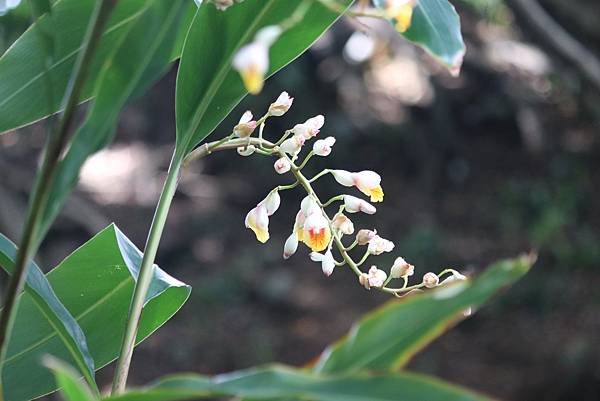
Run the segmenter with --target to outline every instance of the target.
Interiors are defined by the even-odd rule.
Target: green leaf
[[[453,5],[447,0],[418,0],[415,8],[413,12],[412,21],[408,30],[402,34],[405,38],[423,48],[442,64],[448,68],[454,74],[458,74],[462,63],[465,51],[465,45],[462,37],[459,17]],[[376,4],[381,7],[383,0],[377,0]]]
[[[268,25],[279,24],[292,14],[301,4],[303,0],[246,0],[221,12],[212,5],[204,3],[199,9],[192,23],[185,42],[177,77],[176,98],[177,150],[182,157],[213,131],[223,119],[247,93],[237,72],[232,69],[232,59],[239,48],[252,40],[257,30]],[[306,14],[300,23],[283,33],[270,50],[270,67],[268,75],[272,75],[304,52],[339,16],[315,0],[310,6]],[[350,4],[352,0],[345,0],[338,2],[346,6]]]
[[[280,366],[274,366],[231,373],[210,378],[197,375],[176,376],[165,379],[150,388],[131,392],[122,396],[107,398],[111,401],[168,401],[222,397],[250,397],[254,399],[294,399],[320,401],[489,401],[489,398],[426,376],[405,373],[380,375],[359,374],[338,376],[322,376],[299,370]]]
[[[0,133],[31,123],[59,110],[62,95],[65,90],[73,66],[81,45],[94,4],[96,0],[60,0],[53,5],[51,13],[43,16],[14,43],[0,59]],[[95,55],[95,60],[90,70],[88,82],[81,95],[82,101],[90,97],[103,62],[113,51],[114,43],[118,42],[147,7],[148,0],[128,0],[119,2],[112,14]],[[47,44],[40,40],[38,31],[53,33],[53,61],[50,67],[46,65],[45,48]]]
[[[149,7],[138,17],[116,52],[105,63],[97,79],[97,88],[85,121],[76,132],[68,152],[60,164],[51,192],[42,225],[42,232],[47,231],[66,198],[76,183],[82,166],[88,156],[106,146],[112,139],[115,125],[121,110],[134,93],[141,92],[165,72],[165,67],[169,65],[181,24],[186,11],[194,4],[180,0],[173,3],[162,0],[148,0]]]
[[[112,224],[71,254],[46,276],[56,294],[85,333],[89,350],[98,369],[106,365],[117,357],[120,347],[136,278],[143,254]],[[12,401],[28,400],[56,390],[56,385],[51,373],[39,364],[43,355],[50,354],[73,364],[71,357],[54,329],[43,316],[28,293],[23,293],[14,329],[8,348],[4,369],[6,399]],[[156,266],[140,323],[137,342],[141,342],[177,312],[189,296],[190,287],[170,276]]]
[[[63,362],[53,357],[44,357],[44,364],[47,368],[51,369],[54,374],[57,386],[61,388],[61,393],[65,401],[93,401],[96,399],[85,385],[80,381],[76,372],[69,366]]]
[[[397,370],[406,364],[412,356],[444,332],[447,328],[463,318],[465,310],[478,308],[500,290],[521,278],[529,269],[534,261],[532,257],[525,256],[514,260],[508,260],[496,263],[479,276],[471,281],[463,281],[450,284],[433,291],[411,296],[405,299],[392,301],[368,315],[356,324],[347,335],[324,352],[316,364],[314,370],[319,373],[328,373],[354,372],[366,369],[380,371]]]
[[[41,269],[32,261],[29,265],[26,280],[25,290],[49,324],[57,334],[81,371],[86,377],[89,383],[94,383],[94,362],[89,352],[85,335],[78,323],[58,298]],[[17,250],[16,245],[0,233],[0,266],[11,275],[13,271]]]
[[[51,4],[49,0],[30,0],[29,3],[31,8],[32,13],[36,18],[44,14],[52,12],[51,11]]]

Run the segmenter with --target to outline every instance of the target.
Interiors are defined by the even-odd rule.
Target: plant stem
[[[7,347],[18,307],[18,296],[23,288],[29,263],[36,253],[42,238],[39,238],[39,230],[59,161],[82,89],[85,82],[91,61],[105,25],[117,0],[99,1],[93,10],[85,37],[82,44],[82,50],[77,59],[72,71],[63,99],[63,112],[54,131],[49,136],[41,166],[36,178],[30,199],[25,225],[16,258],[14,271],[7,286],[2,312],[0,316],[0,362],[5,359]],[[0,401],[3,399],[1,364],[0,366]]]
[[[169,211],[178,183],[182,160],[176,153],[171,162],[166,180],[158,202],[145,247],[143,257],[136,282],[134,292],[130,306],[127,323],[113,381],[112,394],[121,394],[125,388],[141,315],[147,293],[152,280],[154,262]]]
[[[243,138],[241,139],[222,140],[211,142],[199,147],[184,158],[176,151],[173,156],[165,183],[159,199],[146,244],[129,311],[127,323],[113,381],[112,388],[112,395],[121,394],[125,389],[140,319],[148,290],[152,280],[153,268],[158,248],[172,201],[176,191],[182,166],[186,166],[192,161],[205,156],[213,152],[237,148],[249,144],[262,144],[267,147],[273,147],[273,144],[265,140],[260,141],[256,138]]]

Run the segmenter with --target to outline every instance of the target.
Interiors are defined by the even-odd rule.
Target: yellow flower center
[[[323,251],[327,246],[331,238],[331,234],[328,227],[322,227],[324,228],[316,229],[305,230],[302,236],[302,240],[306,245],[310,247],[312,251],[317,252]]]
[[[262,90],[264,82],[264,78],[263,74],[259,72],[255,66],[250,66],[250,67],[240,72],[243,82],[245,86],[249,93],[254,94],[258,94]]]
[[[396,20],[395,27],[398,32],[402,33],[406,31],[410,27],[412,18],[414,5],[413,2],[406,2],[408,3],[398,6],[391,7],[387,10],[390,17]]]

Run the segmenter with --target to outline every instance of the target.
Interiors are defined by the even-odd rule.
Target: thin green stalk
[[[112,386],[112,394],[121,394],[125,388],[139,324],[147,292],[152,280],[154,262],[172,201],[177,188],[182,162],[182,158],[175,154],[171,162],[168,173],[154,216],[145,248],[129,311],[127,324],[123,339],[120,355],[117,364]]]
[[[27,267],[37,251],[42,238],[39,238],[39,231],[58,164],[73,118],[80,94],[86,79],[90,64],[104,27],[117,0],[110,0],[98,2],[92,13],[86,34],[82,44],[83,49],[76,61],[63,98],[63,112],[54,131],[50,135],[46,146],[41,166],[36,178],[30,199],[26,220],[20,244],[16,258],[14,271],[7,286],[2,312],[0,316],[0,362],[5,359],[8,344],[18,308],[18,296],[23,288],[27,272]],[[2,376],[2,366],[0,363],[0,401],[3,401]],[[93,378],[86,377],[90,383],[95,388]]]

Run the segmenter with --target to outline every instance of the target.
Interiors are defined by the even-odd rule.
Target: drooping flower
[[[413,10],[416,4],[416,0],[385,0],[384,8],[388,18],[393,19],[395,23],[395,27],[398,32],[402,33],[406,31],[410,26],[412,20]]]
[[[354,225],[352,221],[345,215],[340,213],[336,215],[332,222],[333,228],[346,235],[350,235],[354,233]]]
[[[318,140],[313,144],[313,151],[315,155],[320,156],[327,156],[331,153],[333,145],[335,144],[336,140],[334,137],[331,136],[324,139]]]
[[[307,140],[312,138],[317,135],[324,124],[324,115],[318,115],[305,121],[304,123],[295,125],[292,129],[293,135],[299,135],[303,136]]]
[[[435,273],[429,272],[423,276],[423,282],[424,286],[428,288],[432,288],[436,287],[439,283],[439,278]]]
[[[375,214],[376,210],[375,206],[374,206],[362,199],[349,195],[344,195],[344,200],[345,210],[350,213],[354,213],[361,212],[368,214]]]
[[[268,111],[271,116],[281,116],[285,114],[289,110],[292,105],[294,98],[290,97],[288,93],[284,91],[279,96],[275,102],[270,105]]]
[[[281,33],[281,27],[272,25],[265,27],[258,31],[253,42],[245,45],[238,50],[233,59],[233,67],[240,73],[243,82],[247,90],[252,94],[256,94],[261,91],[264,83],[264,79],[269,67],[269,48],[277,39]]]
[[[234,135],[241,138],[246,138],[250,136],[257,127],[257,122],[253,120],[253,115],[250,111],[246,111],[242,116],[236,126],[234,126],[233,131]]]
[[[282,157],[275,161],[274,166],[275,171],[279,174],[283,174],[291,170],[291,164],[289,161],[287,157]]]
[[[390,252],[394,249],[394,244],[393,242],[383,238],[378,235],[376,235],[369,241],[367,251],[372,255],[379,255],[385,252]]]
[[[311,252],[310,256],[311,260],[317,262],[321,262],[322,271],[326,276],[330,276],[333,272],[335,268],[335,260],[333,257],[331,250],[328,250],[323,254],[316,252]]]
[[[273,215],[280,206],[280,197],[278,191],[275,190],[269,193],[270,194],[246,215],[245,222],[245,226],[253,231],[260,242],[264,243],[268,241],[269,237],[268,227],[269,223],[269,216]]]
[[[263,243],[267,242],[269,238],[269,234],[268,229],[269,220],[267,211],[266,207],[264,203],[260,203],[247,214],[245,221],[245,226],[251,229],[255,233],[257,240]]]
[[[287,239],[284,245],[284,249],[283,256],[284,259],[288,259],[290,257],[297,251],[298,245],[298,235],[296,231],[294,231]]]
[[[354,173],[343,170],[331,170],[331,172],[337,182],[344,186],[350,187],[355,185],[363,194],[370,196],[370,200],[373,202],[378,202],[383,201],[384,194],[381,185],[381,177],[375,172],[367,170]]]
[[[405,278],[414,275],[414,266],[406,262],[403,257],[399,257],[395,259],[390,271],[390,276],[395,279],[400,278]]]

